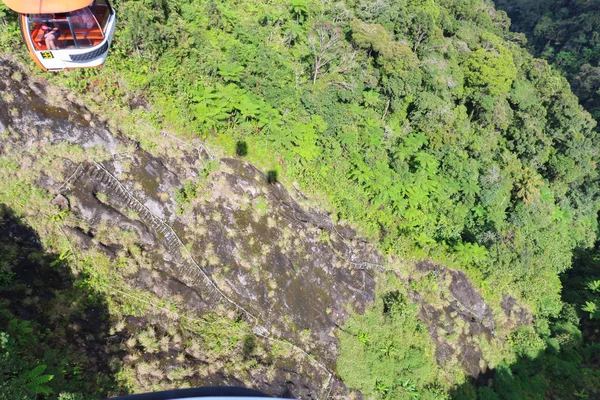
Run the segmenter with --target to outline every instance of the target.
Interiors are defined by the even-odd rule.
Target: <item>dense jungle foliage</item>
[[[571,268],[573,251],[595,245],[599,205],[597,164],[600,155],[595,120],[582,108],[565,78],[545,60],[533,58],[511,31],[508,15],[484,0],[352,0],[343,2],[303,0],[201,0],[115,0],[120,25],[104,69],[79,71],[49,78],[88,95],[107,111],[128,109],[135,118],[149,118],[153,125],[147,132],[131,121],[124,131],[137,131],[141,146],[150,150],[157,145],[152,136],[163,129],[198,135],[234,154],[236,143],[247,142],[248,157],[262,167],[273,170],[322,201],[338,220],[349,220],[389,255],[415,259],[427,256],[463,270],[492,303],[508,293],[528,304],[536,318],[534,328],[509,335],[510,354],[500,357],[498,378],[481,390],[465,385],[457,396],[511,399],[521,386],[542,398],[566,375],[565,396],[588,395],[598,382],[598,373],[589,366],[598,361],[598,346],[583,347],[578,321],[582,318],[596,318],[597,291],[591,278],[583,278],[576,290],[589,294],[564,307],[560,277]],[[358,388],[369,398],[439,398],[461,377],[441,383],[423,327],[419,328],[415,313],[403,297],[385,312],[383,298],[364,316],[349,322],[359,331],[354,340],[343,341],[341,376],[350,387]],[[534,48],[580,82],[581,101],[594,112],[597,71],[597,30],[587,30],[588,35],[572,36],[568,14],[555,7],[550,10],[564,17],[547,16],[534,27]],[[2,49],[20,49],[14,15],[0,12],[7,34],[0,36]],[[542,359],[549,371],[537,387],[525,384]],[[578,6],[590,11],[584,26],[596,23],[592,2],[578,1]],[[346,367],[367,360],[377,366],[359,374]],[[384,345],[395,337],[411,338],[395,344],[397,352]],[[525,367],[514,373],[507,366],[516,361]],[[577,371],[588,371],[585,380],[577,380]]]
[[[600,120],[600,5],[598,1],[537,0],[531,1],[513,0],[496,0],[497,8],[506,10],[512,22],[512,31],[525,33],[527,37],[527,47],[538,57],[542,57],[564,73],[570,82],[573,90],[578,96],[582,105],[593,115],[596,120]]]

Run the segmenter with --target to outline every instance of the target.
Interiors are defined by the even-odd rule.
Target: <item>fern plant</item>
[[[306,0],[292,0],[289,7],[292,14],[295,18],[297,23],[299,24],[303,23],[308,15],[308,5]]]
[[[482,262],[486,259],[488,252],[486,248],[475,243],[463,243],[461,242],[454,247],[456,258],[462,262],[466,264],[473,263],[478,263]]]
[[[596,280],[589,282],[587,285],[588,289],[594,292],[600,293],[600,280]]]
[[[5,399],[35,399],[40,395],[47,396],[51,394],[52,390],[48,384],[53,379],[53,375],[44,374],[47,365],[38,365],[32,368],[31,362],[26,360],[23,356],[22,350],[25,346],[21,343],[29,343],[29,340],[25,340],[19,341],[15,339],[14,333],[0,332],[0,398]],[[32,336],[30,331],[28,333],[29,326],[24,324],[12,324],[13,319],[9,325],[9,331],[16,332],[20,331],[23,335]]]
[[[54,375],[44,374],[46,369],[46,365],[38,365],[33,369],[23,374],[23,379],[25,383],[26,388],[31,392],[37,395],[44,395],[46,396],[52,393],[52,390],[47,384],[53,379]]]
[[[225,82],[233,82],[240,83],[240,74],[244,71],[244,67],[234,62],[232,63],[222,63],[218,65],[218,74],[222,77]]]

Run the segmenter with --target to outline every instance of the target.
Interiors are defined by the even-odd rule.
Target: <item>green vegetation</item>
[[[270,183],[297,181],[302,190],[325,204],[337,220],[348,220],[387,254],[412,259],[430,257],[465,271],[495,308],[505,293],[525,303],[535,314],[535,324],[506,334],[512,356],[488,355],[508,362],[519,355],[529,370],[565,362],[569,368],[587,368],[582,340],[577,339],[577,321],[565,315],[560,276],[571,268],[573,251],[593,247],[597,233],[599,148],[595,121],[579,104],[566,79],[545,61],[533,58],[508,30],[508,15],[482,0],[407,0],[334,2],[310,0],[192,1],[123,0],[116,3],[120,26],[104,69],[75,71],[47,77],[51,82],[71,87],[105,115],[123,116],[117,127],[151,152],[161,152],[159,131],[197,135],[223,154],[244,156],[267,172]],[[350,320],[339,337],[343,348],[338,371],[347,384],[373,398],[435,397],[464,379],[458,370],[444,376],[433,360],[431,345],[400,283],[383,292],[372,309]],[[598,50],[597,8],[584,0],[575,2],[583,17],[571,20],[559,6],[553,6],[532,30],[535,50],[566,70],[587,109],[597,111]],[[49,199],[29,181],[9,183],[0,192],[17,214],[32,217],[31,207]],[[7,25],[0,44],[5,51],[20,51],[15,18],[0,8],[0,24]],[[586,301],[573,303],[593,321],[598,306],[594,281],[589,281]],[[189,181],[176,196],[182,209],[198,195],[198,184]],[[156,335],[147,330],[138,341],[143,348],[153,353],[160,349]],[[106,289],[107,276],[89,269],[93,287]],[[564,389],[585,391],[592,387],[593,378]],[[4,174],[15,172],[19,167],[2,158]],[[507,386],[480,389],[481,397],[493,398],[491,391]],[[581,25],[592,26],[585,35],[572,35]],[[502,364],[499,371],[526,381]],[[34,371],[29,364],[19,371]],[[386,306],[389,295],[396,300]]]
[[[534,55],[546,59],[554,66],[565,74],[581,103],[592,115],[596,120],[600,120],[600,3],[593,1],[578,0],[574,1],[560,0],[543,0],[539,1],[517,0],[495,0],[498,8],[506,10],[511,18],[513,31],[526,34],[528,47]]]
[[[23,226],[3,205],[0,209],[0,226],[2,230],[0,237],[0,399],[36,399],[40,398],[81,399],[87,392],[105,396],[108,389],[114,385],[109,376],[102,373],[108,368],[102,358],[98,358],[96,353],[101,346],[101,342],[96,335],[101,334],[107,306],[100,295],[81,285],[75,288],[73,277],[65,267],[70,254],[54,255],[45,253],[40,246],[35,232]],[[97,311],[100,316],[97,321],[89,322],[86,317],[91,310]]]
[[[538,336],[529,328],[523,327],[509,336],[520,357],[514,364],[502,363],[496,369],[487,386],[476,388],[470,384],[465,384],[453,393],[455,399],[521,399],[572,398],[592,399],[598,397],[600,385],[600,374],[597,365],[600,354],[599,338],[600,322],[596,314],[590,312],[590,304],[599,304],[597,285],[599,274],[598,249],[597,245],[593,250],[575,255],[573,268],[564,275],[563,309],[557,318],[552,319],[548,325],[537,325]]]
[[[408,398],[437,399],[442,398],[452,383],[458,383],[453,379],[452,372],[439,369],[434,356],[435,348],[428,335],[427,326],[417,319],[417,307],[409,302],[406,294],[398,290],[388,291],[381,287],[381,295],[376,301],[375,305],[363,315],[352,319],[338,332],[342,351],[338,360],[338,372],[346,382],[350,382],[368,398],[382,398],[389,399]],[[398,282],[389,282],[385,285],[389,288],[401,287]]]

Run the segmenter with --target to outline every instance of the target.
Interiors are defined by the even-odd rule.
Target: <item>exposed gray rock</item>
[[[277,360],[278,374],[268,379],[261,375],[261,368],[248,372],[257,388],[276,395],[284,393],[303,399],[322,396],[323,384],[335,368],[338,346],[334,330],[348,318],[350,311],[361,312],[374,300],[375,281],[368,265],[382,263],[374,248],[347,227],[335,224],[327,215],[301,206],[281,183],[268,183],[265,174],[240,159],[218,159],[219,169],[205,179],[198,169],[204,162],[193,147],[174,145],[166,157],[157,157],[141,149],[136,143],[98,123],[92,123],[89,111],[61,96],[49,106],[44,86],[8,81],[0,81],[0,89],[13,93],[11,104],[0,109],[0,121],[11,129],[10,140],[0,143],[0,150],[18,151],[34,164],[36,147],[68,143],[83,148],[90,160],[80,155],[61,153],[62,171],[41,171],[36,183],[55,194],[53,205],[73,211],[81,226],[68,229],[82,248],[97,248],[114,259],[123,248],[119,238],[100,238],[101,226],[118,227],[122,233],[133,232],[150,264],[138,270],[131,279],[137,287],[150,291],[163,299],[179,295],[188,311],[201,314],[222,308],[247,319],[257,333],[288,342],[315,358],[296,356],[290,360]],[[174,195],[184,186],[185,178],[201,186],[182,215]],[[242,384],[237,378],[221,372],[195,383],[201,385]],[[333,394],[344,395],[348,390],[333,376],[331,389]],[[5,60],[0,60],[0,72],[12,66]],[[93,159],[96,154],[103,154],[100,160]]]

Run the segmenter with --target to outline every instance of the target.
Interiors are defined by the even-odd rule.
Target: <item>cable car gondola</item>
[[[103,64],[107,56],[109,47],[114,34],[116,23],[115,12],[107,0],[1,0],[11,9],[19,14],[19,18],[22,35],[32,58],[42,69],[49,71],[60,71],[76,68],[97,67]]]

